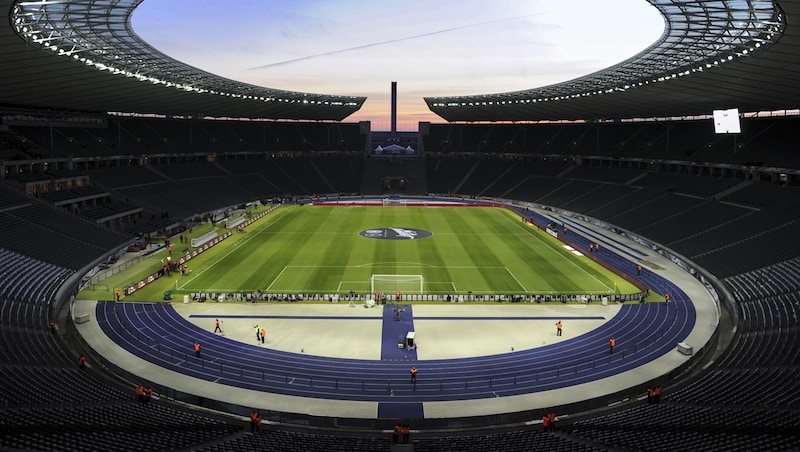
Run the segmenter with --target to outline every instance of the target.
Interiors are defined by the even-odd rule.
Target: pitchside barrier
[[[646,296],[645,292],[633,294],[486,294],[465,293],[439,294],[401,294],[399,300],[395,292],[382,294],[382,298],[389,302],[408,302],[419,301],[459,303],[468,302],[505,302],[550,303],[554,302],[569,303],[597,303],[637,301]],[[191,300],[203,302],[208,301],[217,301],[221,295],[224,300],[251,302],[257,301],[278,302],[320,301],[337,302],[363,301],[375,299],[375,293],[298,293],[238,292],[192,292],[190,296]]]

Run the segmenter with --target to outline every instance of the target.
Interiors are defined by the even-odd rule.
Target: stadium
[[[491,450],[797,450],[799,414],[800,211],[797,127],[800,123],[799,3],[784,1],[711,1],[645,0],[663,16],[665,33],[644,51],[616,65],[569,81],[521,91],[423,99],[442,122],[420,122],[414,133],[392,130],[374,131],[369,121],[347,122],[367,98],[280,90],[235,81],[193,68],[158,51],[132,31],[131,17],[143,0],[0,1],[6,20],[0,30],[0,158],[2,377],[0,448],[11,450],[217,450],[478,451]]]

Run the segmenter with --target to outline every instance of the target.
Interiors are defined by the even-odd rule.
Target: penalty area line
[[[504,267],[505,269],[512,277],[516,282],[522,289],[524,292],[528,292],[526,288],[521,282],[514,274],[508,267]]]
[[[277,281],[281,277],[288,267],[289,266],[284,266],[284,267],[280,273],[275,277],[269,286],[264,290],[269,291],[270,291],[272,287]]]

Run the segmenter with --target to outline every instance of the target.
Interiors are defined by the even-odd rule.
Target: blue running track
[[[614,375],[637,367],[673,350],[676,343],[682,341],[692,329],[695,318],[691,303],[676,293],[674,304],[652,303],[623,305],[617,315],[598,328],[581,336],[542,347],[483,357],[414,361],[414,365],[420,370],[416,389],[411,388],[408,373],[411,363],[403,360],[367,360],[334,358],[292,353],[258,347],[222,337],[194,325],[165,303],[150,304],[98,302],[96,315],[103,332],[120,346],[139,357],[171,370],[198,378],[247,389],[304,397],[379,402],[462,400],[523,394],[567,387]],[[613,355],[609,355],[607,340],[613,335],[618,344]],[[203,345],[201,359],[194,356],[193,345],[196,340]]]

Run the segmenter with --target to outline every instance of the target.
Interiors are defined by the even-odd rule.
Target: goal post
[[[407,205],[407,200],[405,199],[389,198],[383,198],[382,201],[384,207],[389,206],[397,206],[406,207]]]
[[[409,275],[387,274],[373,274],[370,278],[370,287],[372,293],[379,293],[393,294],[397,292],[405,293],[422,294],[424,291],[424,279],[422,275]]]

